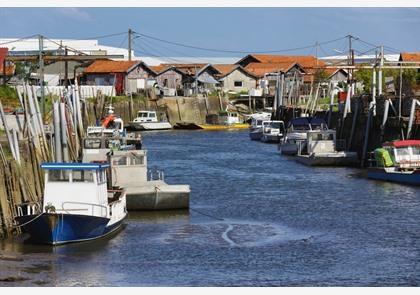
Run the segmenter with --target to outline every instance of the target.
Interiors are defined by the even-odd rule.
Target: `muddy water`
[[[279,156],[275,146],[250,141],[246,131],[230,132],[171,131],[144,134],[144,146],[148,150],[149,166],[165,170],[165,180],[170,183],[186,183],[191,185],[190,211],[131,213],[122,230],[112,237],[92,242],[54,247],[25,245],[20,238],[0,243],[0,286],[265,286],[416,286],[420,284],[420,192],[418,188],[367,180],[361,170],[344,168],[311,168],[295,163],[292,159]]]

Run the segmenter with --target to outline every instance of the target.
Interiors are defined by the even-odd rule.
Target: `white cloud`
[[[57,11],[61,14],[66,16],[70,18],[73,18],[79,20],[86,21],[90,21],[92,20],[92,16],[87,12],[86,11],[79,8],[63,7],[61,8],[56,8]]]

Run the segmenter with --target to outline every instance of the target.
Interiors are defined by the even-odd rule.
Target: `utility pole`
[[[128,60],[131,61],[132,59],[132,36],[133,30],[132,32],[131,27],[128,31]]]
[[[353,36],[352,35],[348,35],[349,41],[349,46],[348,61],[348,65],[351,66],[353,65],[352,60],[353,62],[352,55],[352,40]],[[353,72],[349,67],[348,72],[348,86],[349,88],[351,84],[351,80],[353,79]]]
[[[67,90],[68,84],[68,62],[66,59],[65,63],[65,67],[64,80],[64,85]],[[69,55],[68,54],[68,50],[66,45],[65,50],[65,56]],[[77,78],[75,77],[74,77],[75,79]]]
[[[41,108],[42,118],[44,117],[45,113],[45,101],[44,82],[44,68],[43,51],[43,47],[44,37],[41,35],[38,36],[39,40],[39,72],[40,77],[41,102]]]
[[[382,68],[384,65],[384,48],[382,45],[380,48],[380,61],[378,75],[378,95],[382,95]]]

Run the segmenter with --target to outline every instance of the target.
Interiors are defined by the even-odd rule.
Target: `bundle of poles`
[[[44,176],[39,165],[44,162],[76,162],[80,160],[82,149],[82,142],[86,128],[91,123],[89,119],[86,102],[80,99],[77,85],[68,87],[58,98],[51,98],[51,107],[41,111],[34,87],[29,85],[24,85],[23,92],[17,92],[23,114],[19,115],[15,113],[17,128],[11,129],[4,113],[3,106],[0,100],[0,114],[8,144],[0,144],[0,237],[21,232],[14,220],[18,213],[17,206],[26,203],[41,203],[44,185]]]

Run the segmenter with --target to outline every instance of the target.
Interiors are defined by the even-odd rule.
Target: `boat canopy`
[[[50,162],[46,162],[41,164],[41,168],[45,170],[102,170],[106,169],[110,167],[109,163],[60,163]]]
[[[318,129],[313,127],[318,126],[327,126],[327,124],[325,120],[321,118],[305,117],[298,117],[300,118],[295,118],[288,122],[288,128],[293,125],[295,128],[296,126],[307,127],[307,128],[304,129],[310,129],[309,126],[312,129]]]
[[[387,142],[382,145],[384,146],[388,146],[398,148],[413,146],[420,146],[420,140],[397,140],[399,141]]]

